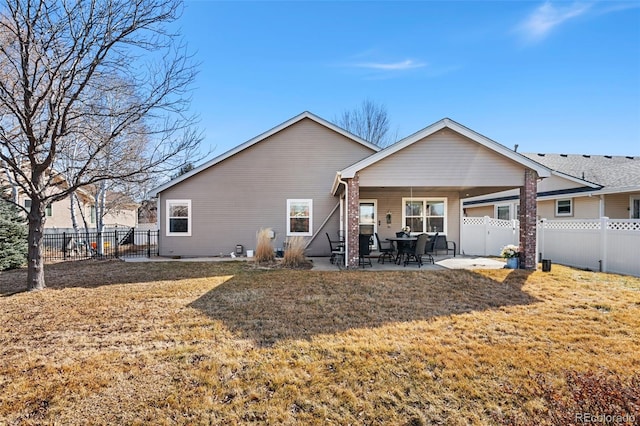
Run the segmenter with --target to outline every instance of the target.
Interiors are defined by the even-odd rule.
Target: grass
[[[26,279],[24,271],[0,272],[0,424],[245,424],[249,423],[294,424],[551,424],[561,410],[576,410],[585,405],[570,403],[580,378],[594,386],[605,382],[612,393],[618,388],[627,407],[640,419],[640,408],[630,395],[638,395],[640,366],[640,278],[579,271],[555,265],[550,273],[509,270],[478,271],[326,272],[257,269],[246,263],[129,263],[108,261],[64,263],[47,266],[47,291],[19,293]]]

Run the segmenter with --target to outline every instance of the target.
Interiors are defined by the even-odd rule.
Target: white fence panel
[[[487,245],[487,255],[491,255],[500,256],[503,247],[510,244],[519,245],[519,221],[515,220],[511,220],[489,219],[488,227],[489,226]]]
[[[571,220],[542,220],[538,229],[539,243],[539,250],[543,258],[550,259],[555,263],[591,270],[626,274],[640,276],[640,220],[634,219],[611,219],[604,217],[599,219]]]
[[[489,217],[463,217],[462,244],[460,249],[461,253],[469,255],[485,255],[486,247],[486,234],[487,230],[486,228],[487,224],[485,219]]]
[[[607,223],[606,248],[606,262],[605,267],[607,271],[612,272],[640,276],[640,220],[611,220]]]
[[[507,220],[493,219],[487,216],[483,217],[463,217],[462,242],[461,252],[467,255],[488,255],[499,256],[503,247],[510,244],[519,245],[519,221],[515,220]]]
[[[543,259],[550,259],[555,263],[568,265],[584,269],[599,270],[600,266],[599,262],[601,250],[599,243],[600,239],[599,220],[594,221],[597,228],[592,227],[590,222],[564,220],[560,221],[542,221],[542,225],[538,229],[540,245],[539,250]]]

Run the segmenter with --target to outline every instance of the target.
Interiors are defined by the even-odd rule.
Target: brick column
[[[347,265],[349,268],[353,267],[357,268],[359,264],[359,181],[359,177],[357,174],[351,179],[347,180],[348,189],[347,212],[346,222],[347,222],[348,245],[347,260]]]
[[[537,225],[537,174],[534,170],[526,169],[524,177],[524,184],[520,189],[520,213],[519,217],[520,223],[520,268],[523,269],[535,270],[537,266],[536,239]]]

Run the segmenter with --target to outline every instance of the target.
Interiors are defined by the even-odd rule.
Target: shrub
[[[269,262],[273,261],[275,259],[275,255],[270,236],[272,232],[271,228],[263,228],[258,231],[257,236],[257,244],[256,248],[255,259],[258,263]]]
[[[304,254],[305,246],[305,239],[302,237],[292,237],[287,240],[287,248],[284,253],[283,262],[283,266],[293,268],[297,268],[306,265],[306,259]]]
[[[21,216],[18,210],[15,206],[0,198],[0,270],[12,269],[20,267],[26,264],[28,244],[27,241],[28,231],[25,218]]]

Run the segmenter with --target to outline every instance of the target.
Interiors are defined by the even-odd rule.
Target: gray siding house
[[[339,218],[337,211],[338,199],[331,194],[331,188],[336,172],[376,152],[379,148],[312,114],[305,112],[225,153],[156,189],[158,206],[160,238],[160,256],[206,256],[229,255],[239,244],[250,250],[255,249],[257,232],[262,228],[272,228],[274,232],[274,248],[281,248],[287,236],[300,235],[309,238],[308,254],[313,256],[327,254],[327,231],[333,237],[338,238]],[[299,224],[297,229],[291,229],[291,222]],[[305,217],[296,220],[289,213]],[[172,217],[172,209],[175,214],[185,215]]]
[[[288,236],[304,236],[307,240],[307,254],[311,256],[329,255],[329,247],[325,233],[345,240],[347,255],[345,261],[350,267],[358,264],[358,233],[378,233],[382,239],[393,236],[404,226],[410,226],[412,233],[445,234],[449,240],[459,241],[463,208],[461,199],[517,188],[523,201],[521,209],[521,241],[525,268],[536,268],[535,246],[536,188],[538,180],[550,176],[550,169],[449,119],[441,120],[383,150],[308,112],[305,112],[154,190],[158,204],[158,224],[160,231],[160,256],[209,256],[231,253],[239,244],[250,250],[255,248],[257,230],[271,227],[274,231],[274,246],[280,249]]]

